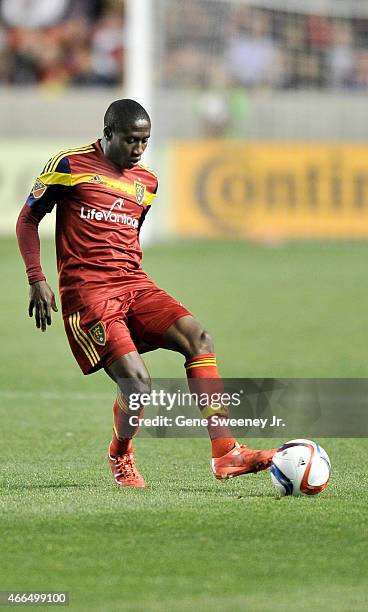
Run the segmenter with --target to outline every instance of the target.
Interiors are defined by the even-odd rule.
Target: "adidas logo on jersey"
[[[99,184],[104,183],[99,175],[95,175],[87,182],[91,183],[95,183]]]
[[[125,213],[118,213],[115,209],[121,210],[124,205],[124,200],[120,198],[114,201],[109,211],[99,210],[92,208],[85,208],[83,205],[80,210],[80,218],[85,219],[99,221],[109,221],[113,223],[116,223],[129,226],[135,229],[138,229],[138,220],[130,216]]]

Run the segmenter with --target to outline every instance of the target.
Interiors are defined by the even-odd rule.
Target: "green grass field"
[[[27,288],[22,263],[12,240],[0,241],[2,290],[1,447],[0,590],[70,591],[70,609],[105,611],[266,611],[362,611],[368,609],[367,563],[367,439],[319,440],[332,458],[333,476],[328,489],[318,498],[277,499],[267,473],[239,478],[224,484],[211,479],[208,440],[137,440],[137,462],[149,486],[143,490],[119,490],[113,486],[105,456],[110,433],[114,387],[102,373],[83,378],[70,353],[59,315],[45,335],[36,330],[27,316]],[[228,377],[368,377],[366,322],[368,291],[365,281],[368,245],[299,245],[268,248],[237,243],[198,243],[192,242],[147,248],[144,264],[157,283],[176,295],[206,325],[215,338],[221,371]],[[161,350],[144,358],[153,377],[182,377],[182,358]],[[50,283],[57,289],[52,243],[43,242],[43,262]],[[248,444],[265,446],[282,440],[248,440]]]

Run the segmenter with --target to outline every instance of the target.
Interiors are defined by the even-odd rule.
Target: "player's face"
[[[123,169],[129,169],[139,162],[143,153],[147,146],[150,135],[150,123],[143,119],[135,122],[123,131],[113,132],[108,137],[105,132],[106,147],[105,150],[105,155],[114,163]]]

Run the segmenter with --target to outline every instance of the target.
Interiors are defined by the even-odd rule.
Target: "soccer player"
[[[84,375],[102,368],[118,385],[117,397],[113,407],[114,428],[108,454],[109,463],[116,483],[121,486],[143,487],[145,483],[135,464],[132,439],[138,428],[130,424],[129,396],[131,392],[150,392],[149,375],[140,353],[161,348],[177,351],[184,356],[186,372],[191,389],[198,383],[211,394],[221,383],[211,337],[184,306],[157,286],[141,267],[142,252],[139,241],[139,232],[156,194],[158,183],[156,175],[139,162],[150,137],[151,122],[146,110],[134,100],[124,99],[112,102],[105,114],[102,138],[91,144],[59,153],[49,160],[35,182],[17,221],[17,235],[30,286],[29,315],[35,318],[36,327],[44,331],[51,322],[51,313],[57,311],[54,293],[46,281],[41,265],[38,226],[43,217],[56,206],[56,244],[60,294],[65,329],[72,352]],[[265,469],[269,466],[275,449],[263,451],[249,449],[235,440],[228,429],[211,421],[216,414],[226,415],[226,410],[209,405],[200,409],[207,423],[212,445],[212,471],[216,478],[223,479]]]

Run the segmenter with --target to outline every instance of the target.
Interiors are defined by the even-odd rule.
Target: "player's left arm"
[[[150,200],[149,205],[145,207],[145,208],[142,212],[139,222],[138,229],[138,234],[139,234],[144,221],[151,207],[152,202],[155,198],[157,193],[158,187],[158,181],[157,177],[154,178],[156,178],[154,186],[150,191]]]

